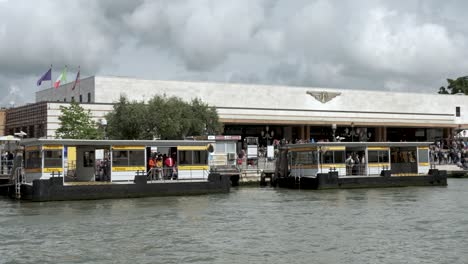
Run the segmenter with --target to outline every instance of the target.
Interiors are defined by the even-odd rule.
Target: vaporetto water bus
[[[431,167],[429,156],[429,142],[318,142],[307,144],[290,144],[281,146],[276,163],[275,173],[272,180],[272,184],[277,184],[281,187],[293,188],[310,189],[355,188],[374,187],[419,186],[447,186],[447,171],[440,171]]]
[[[23,162],[18,161],[21,155],[16,158],[12,179],[15,189],[12,195],[34,201],[70,200],[116,198],[173,195],[187,195],[224,192],[229,192],[230,186],[229,178],[209,171],[208,157],[214,141],[174,140],[83,140],[61,139],[27,139],[20,142],[23,147]],[[151,168],[149,164],[150,158],[154,159],[154,163],[159,165]],[[173,159],[167,167],[163,161],[169,157]]]

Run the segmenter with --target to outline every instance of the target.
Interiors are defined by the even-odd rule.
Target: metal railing
[[[368,170],[367,165],[366,163],[359,163],[361,164],[356,164],[346,165],[346,176],[358,175],[361,176],[368,176],[369,174]]]
[[[137,171],[137,175],[146,175],[149,182],[154,182],[177,181],[181,182],[186,181],[194,181],[207,180],[210,173],[210,171],[204,169],[202,170],[194,170],[192,169],[180,171],[176,168],[169,168],[152,168],[146,172],[142,171]],[[179,175],[182,171],[183,175]]]
[[[253,170],[270,171],[274,172],[276,164],[276,159],[269,159],[265,157],[259,157],[259,158],[249,163],[247,159],[244,158],[242,161],[242,164],[238,165],[238,167],[240,171],[247,170]]]
[[[0,174],[3,175],[11,175],[12,170],[14,162],[13,160],[6,160],[2,159],[0,162]]]
[[[21,197],[21,185],[27,182],[25,177],[24,170],[22,167],[17,167],[14,172],[13,175],[13,177],[15,185],[15,195],[17,199],[20,199]]]

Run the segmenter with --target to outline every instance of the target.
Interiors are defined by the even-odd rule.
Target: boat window
[[[226,153],[226,145],[223,141],[223,143],[215,143],[215,152],[220,153]]]
[[[334,151],[334,163],[345,163],[345,152],[343,151]]]
[[[322,153],[322,163],[325,164],[330,164],[334,163],[333,160],[333,151],[326,151]]]
[[[226,153],[236,153],[236,143],[226,143]]]
[[[37,168],[41,168],[42,162],[41,158],[40,151],[36,150],[38,151],[26,151],[25,156],[25,168],[28,169]]]
[[[392,148],[391,151],[392,152],[391,157],[391,162],[394,163],[415,163],[416,161],[416,149],[414,148]]]
[[[419,162],[429,162],[429,153],[427,149],[418,149],[418,158]]]
[[[132,166],[145,166],[145,160],[144,156],[145,154],[144,150],[130,150],[129,153],[129,165]]]
[[[83,167],[94,167],[94,160],[95,154],[94,156],[94,151],[84,151],[83,154]]]
[[[144,166],[145,164],[145,160],[144,156],[145,154],[144,150],[114,150],[112,153],[112,166],[122,167],[123,166]]]
[[[341,163],[345,163],[345,152],[343,151],[331,151],[330,150],[322,152],[322,164],[330,164]]]
[[[208,164],[208,152],[205,150],[199,150],[201,151],[196,150],[192,151],[192,150],[188,151],[184,151],[180,150],[178,156],[179,154],[179,165],[204,165]]]
[[[195,165],[199,164],[206,165],[207,163],[207,151],[193,151],[193,164]]]
[[[179,165],[191,165],[192,163],[192,152],[194,151],[179,151],[178,157],[179,159]]]
[[[44,152],[44,167],[47,168],[58,168],[62,167],[62,150],[47,150],[45,151]]]
[[[306,152],[293,152],[291,153],[292,159],[292,164],[296,164],[309,165],[317,164],[317,151],[308,151]]]
[[[114,150],[112,153],[112,166],[128,166],[128,151],[124,150]]]
[[[369,150],[368,153],[368,163],[388,163],[389,159],[388,151],[386,150]]]

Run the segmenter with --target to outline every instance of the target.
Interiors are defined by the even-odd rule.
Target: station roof
[[[20,142],[20,144],[25,146],[48,145],[56,145],[79,146],[109,146],[113,145],[126,146],[151,146],[164,147],[187,146],[200,146],[207,145],[215,142],[211,140],[93,140],[71,139],[25,139]]]
[[[315,143],[292,144],[288,144],[287,147],[291,149],[297,148],[312,147],[323,147],[344,146],[349,148],[356,147],[414,147],[427,147],[434,142],[317,142]]]

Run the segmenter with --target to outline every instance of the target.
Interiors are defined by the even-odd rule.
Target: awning
[[[0,141],[20,141],[20,138],[15,137],[11,135],[6,135],[8,136],[2,136],[0,137]]]

